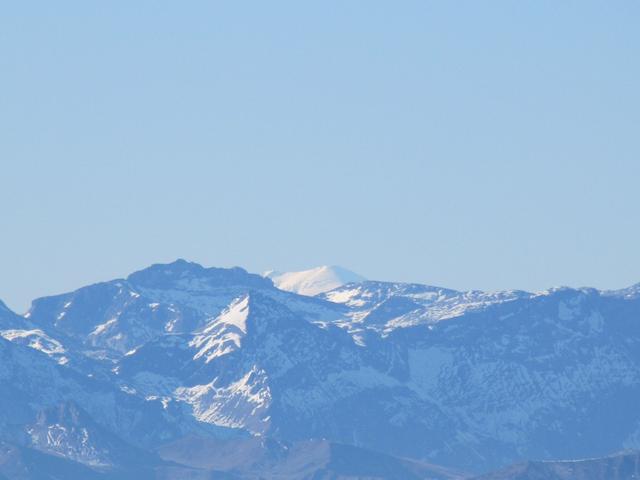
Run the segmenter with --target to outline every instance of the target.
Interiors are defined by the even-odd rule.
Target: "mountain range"
[[[339,267],[321,267],[303,272],[252,274],[240,268],[209,268],[179,259],[171,264],[156,264],[123,278],[90,285],[68,293],[34,300],[27,314],[19,315],[0,303],[0,477],[23,479],[84,478],[218,478],[461,479],[465,478],[508,479],[566,478],[567,465],[588,480],[638,478],[636,453],[613,454],[640,448],[640,284],[616,292],[584,288],[556,288],[541,292],[507,291],[498,292],[462,291],[419,284],[371,281]]]

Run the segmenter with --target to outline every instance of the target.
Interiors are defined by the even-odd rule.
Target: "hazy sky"
[[[555,285],[622,287],[640,280],[640,1],[355,1],[95,2],[81,1],[3,2],[0,17],[0,299],[19,311],[33,298],[124,275],[150,264],[182,257],[213,266],[241,265],[251,271],[300,269],[322,264],[339,264],[371,278],[414,281],[467,289],[541,289]]]

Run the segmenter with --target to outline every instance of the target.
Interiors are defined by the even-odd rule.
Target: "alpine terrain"
[[[0,479],[356,479],[638,479],[638,453],[640,449],[640,284],[614,292],[588,288],[556,288],[541,292],[507,291],[498,292],[460,291],[428,285],[371,281],[339,267],[321,267],[303,272],[252,274],[240,268],[210,268],[182,260],[167,264],[156,264],[128,276],[33,301],[28,313],[19,316],[0,302]]]

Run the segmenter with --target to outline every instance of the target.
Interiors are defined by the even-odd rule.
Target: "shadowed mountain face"
[[[0,439],[10,445],[104,471],[124,468],[189,469],[191,475],[256,475],[257,470],[238,469],[223,462],[202,465],[197,458],[218,458],[210,451],[223,451],[243,464],[261,458],[261,468],[325,472],[319,478],[348,474],[349,459],[363,458],[355,475],[335,478],[408,478],[433,463],[473,472],[483,472],[529,458],[548,459],[598,457],[640,444],[640,286],[614,292],[562,288],[534,294],[526,292],[464,292],[423,285],[367,281],[347,284],[314,297],[280,290],[268,279],[239,269],[206,268],[181,260],[167,265],[156,265],[121,279],[89,286],[66,294],[36,300],[23,318],[0,305]],[[389,477],[388,466],[406,472],[404,477]],[[186,453],[173,455],[167,445]],[[364,465],[378,466],[368,474]]]
[[[162,462],[136,466],[130,464],[126,466],[115,466],[109,468],[90,466],[70,460],[64,456],[45,453],[33,448],[21,446],[0,441],[0,480],[181,480],[185,479],[194,480],[233,480],[239,478],[231,474],[220,472],[200,470]]]
[[[474,478],[474,480],[634,480],[640,478],[640,453],[635,452],[622,454],[601,458],[584,460],[568,461],[529,462],[509,467],[503,470]]]
[[[105,478],[102,474],[75,462],[58,457],[45,454],[32,449],[0,442],[0,480],[52,480],[58,478],[101,480]]]
[[[0,442],[0,479],[25,480],[87,480],[150,480],[154,479],[173,480],[191,479],[196,480],[215,479],[258,480],[268,478],[284,480],[312,479],[351,480],[462,480],[467,477],[442,468],[418,462],[396,458],[350,446],[331,444],[325,441],[312,441],[286,446],[271,442],[267,445],[259,440],[247,440],[245,444],[236,442],[213,443],[201,438],[189,438],[180,444],[170,445],[176,450],[169,455],[191,463],[197,463],[198,467],[191,467],[171,462],[158,462],[147,464],[120,466],[109,468],[91,468],[62,456],[43,453],[34,449]],[[183,450],[190,442],[197,441],[187,452]]]
[[[23,318],[13,312],[0,300],[0,328],[3,330],[22,327],[26,324]]]
[[[325,440],[309,440],[292,443],[284,443],[273,440],[256,437],[226,441],[215,440],[198,437],[186,437],[178,441],[164,446],[158,452],[164,459],[206,470],[214,470],[230,472],[244,479],[274,478],[283,479],[317,478],[338,479],[391,479],[406,480],[421,479],[444,480],[460,480],[467,477],[463,474],[422,462],[402,459],[352,446],[332,443]]]

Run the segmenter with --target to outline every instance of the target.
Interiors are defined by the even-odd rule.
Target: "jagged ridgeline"
[[[73,292],[35,300],[23,317],[0,305],[0,475],[10,479],[97,478],[283,478],[461,479],[520,463],[485,478],[507,479],[566,478],[567,461],[556,468],[542,461],[605,457],[574,465],[585,479],[637,478],[637,456],[607,457],[617,451],[640,449],[640,285],[619,291],[562,288],[539,292],[463,292],[426,285],[370,281],[338,267],[325,267],[301,272],[252,274],[240,268],[208,268],[182,260],[153,266],[125,278],[83,287]]]

